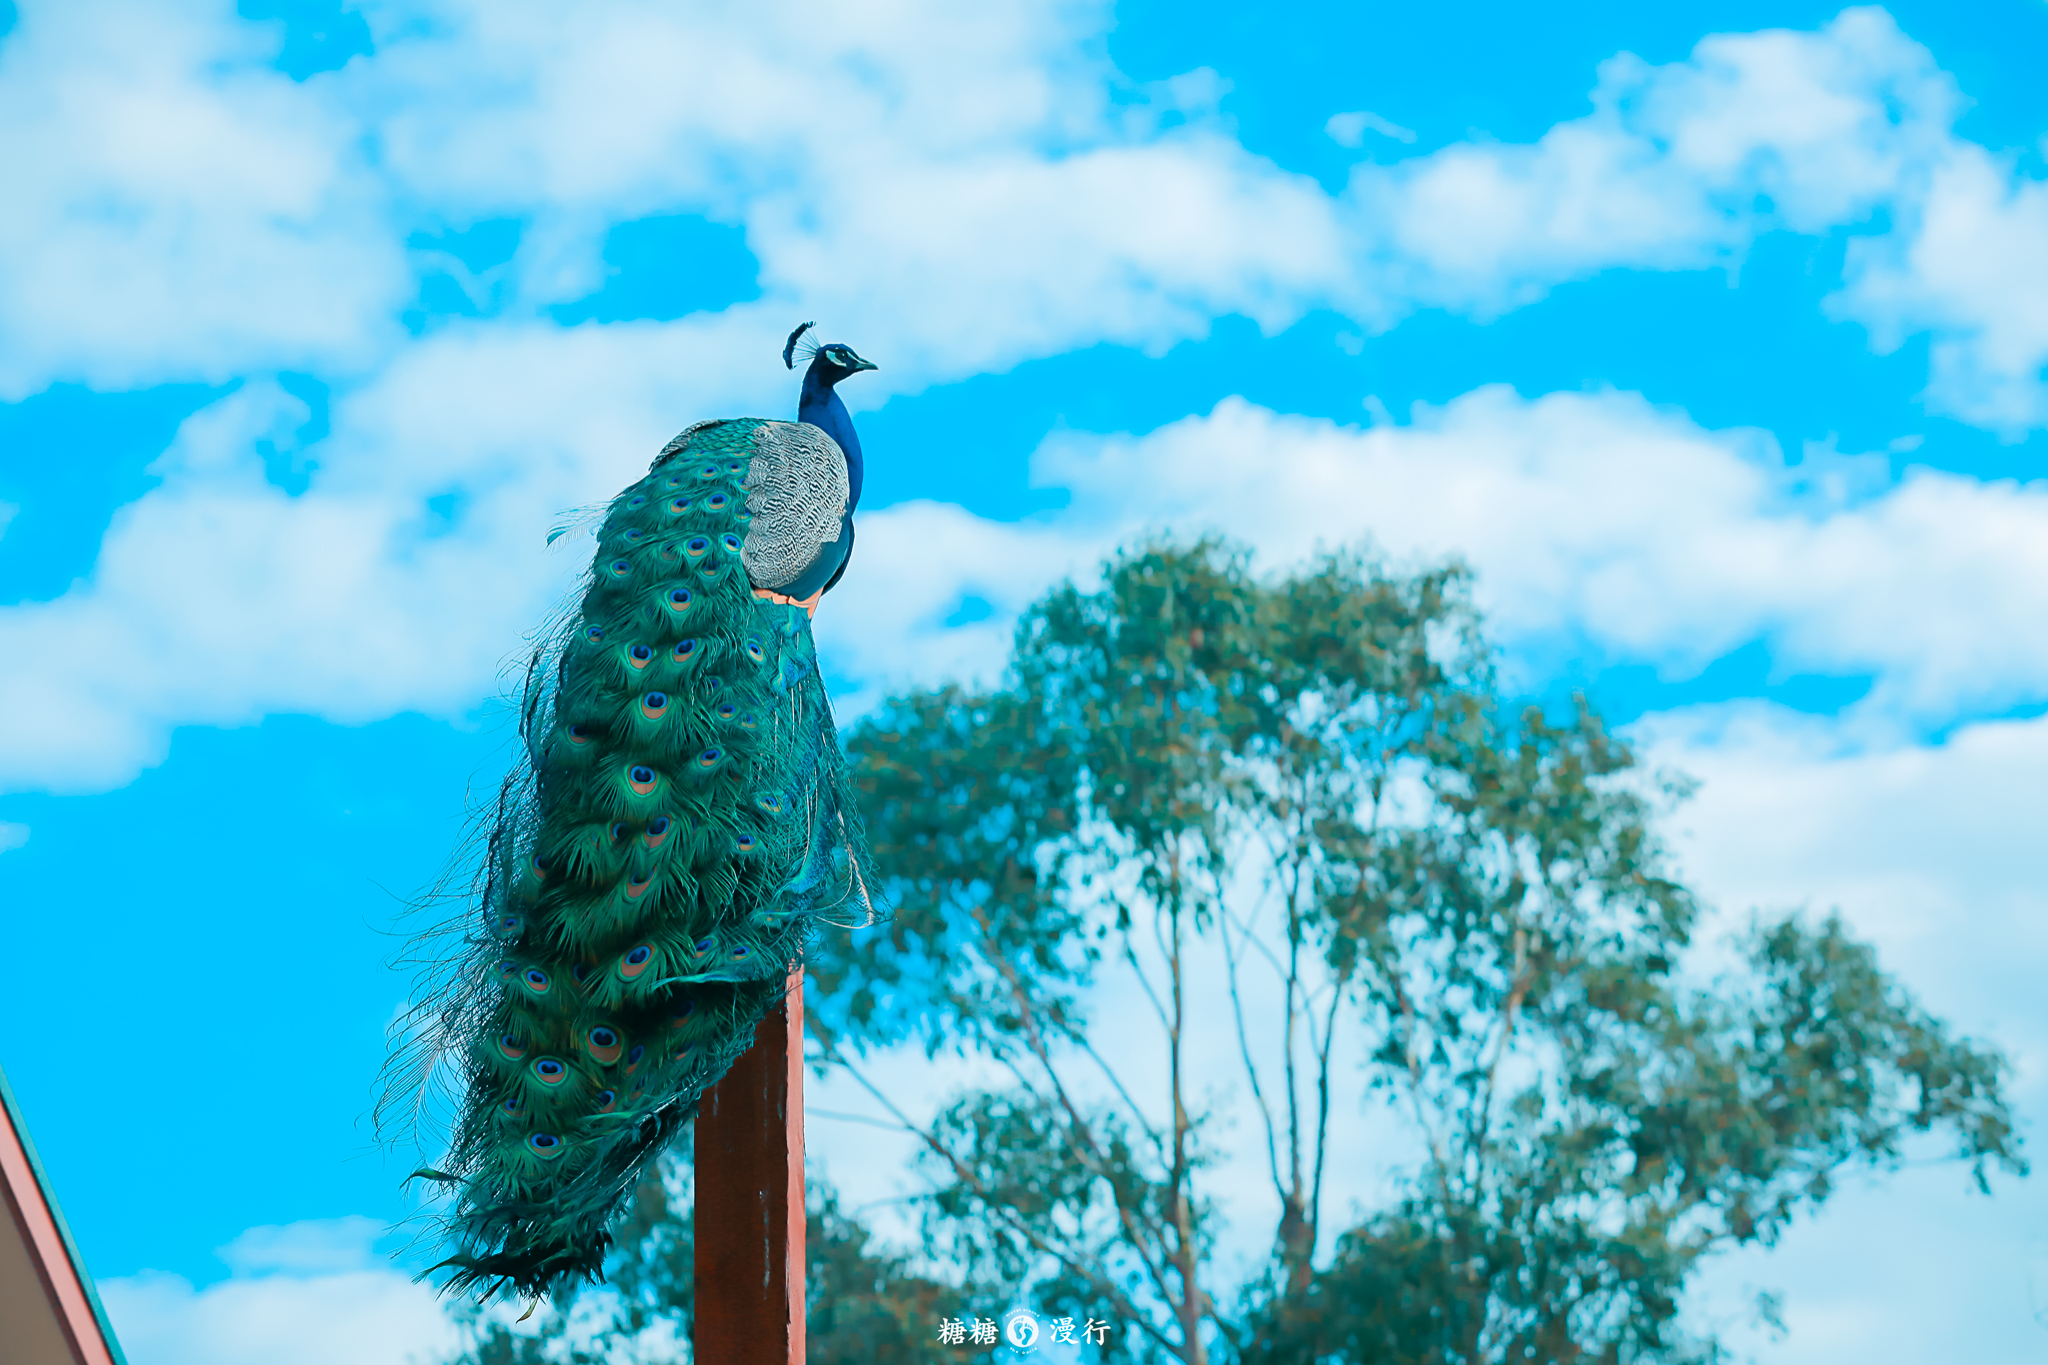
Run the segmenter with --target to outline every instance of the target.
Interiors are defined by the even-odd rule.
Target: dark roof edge
[[[92,1326],[114,1365],[128,1365],[71,1232],[52,1191],[49,1179],[32,1140],[4,1071],[0,1068],[0,1110],[20,1145],[37,1188],[33,1193],[40,1199],[54,1226],[70,1262],[69,1268],[83,1292],[94,1319]],[[28,1191],[10,1191],[17,1204],[25,1204]],[[67,1326],[76,1335],[85,1329],[85,1324],[67,1321]],[[68,1319],[70,1315],[60,1304],[53,1306]],[[48,1277],[55,1268],[45,1266],[44,1273]],[[32,1257],[37,1255],[32,1241],[29,1250]]]

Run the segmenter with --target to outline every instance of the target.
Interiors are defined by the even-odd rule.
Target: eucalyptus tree
[[[1775,1237],[1799,1207],[1820,1203],[1845,1163],[1896,1161],[1913,1130],[1941,1130],[1976,1169],[2020,1165],[1995,1051],[1950,1037],[1832,920],[1814,929],[1795,917],[1758,926],[1729,980],[1689,990],[1677,970],[1700,919],[1695,898],[1671,876],[1653,821],[1683,787],[1653,780],[1583,701],[1564,717],[1505,707],[1462,569],[1395,574],[1342,554],[1275,581],[1256,577],[1241,551],[1207,540],[1153,542],[1116,557],[1093,592],[1063,584],[1023,616],[1003,686],[907,692],[862,721],[850,739],[890,920],[814,957],[815,1020],[832,1058],[864,1077],[863,1052],[909,1038],[995,1063],[1006,1083],[966,1090],[928,1116],[877,1084],[870,1090],[922,1144],[933,1179],[923,1206],[926,1257],[957,1269],[986,1304],[1024,1296],[1051,1314],[1114,1318],[1124,1330],[1105,1354],[1177,1360],[1674,1360],[1714,1349],[1677,1332],[1679,1295],[1700,1258],[1729,1241]],[[1234,1276],[1218,1256],[1222,1130],[1248,1122],[1278,1213],[1264,1264]],[[1403,1197],[1333,1239],[1324,1195],[1334,1161],[1399,1165]],[[1338,1153],[1331,1134],[1363,1105],[1391,1108],[1412,1145],[1376,1154]],[[1196,983],[1223,981],[1236,1057],[1190,1052],[1214,1009]],[[1114,992],[1142,998],[1153,1028],[1147,1057],[1120,1011],[1114,1039],[1090,1023]],[[1219,1061],[1238,1071],[1237,1104],[1217,1097]]]

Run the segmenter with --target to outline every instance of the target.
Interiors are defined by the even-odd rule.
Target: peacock
[[[871,919],[862,834],[810,631],[812,613],[849,563],[863,470],[860,443],[835,385],[875,366],[846,345],[803,342],[810,322],[792,332],[781,353],[786,369],[808,356],[796,423],[750,418],[696,422],[666,444],[645,476],[608,504],[585,585],[531,657],[521,698],[522,759],[500,790],[455,953],[438,955],[438,985],[420,1004],[388,1098],[417,1096],[442,1060],[453,1063],[460,1098],[444,1167],[414,1173],[449,1187],[445,1291],[541,1299],[601,1278],[609,1231],[643,1167],[677,1136],[780,998],[815,926]]]

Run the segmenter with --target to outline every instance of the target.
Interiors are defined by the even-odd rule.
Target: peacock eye
[[[645,662],[652,658],[652,650],[644,644],[635,644],[629,651],[631,657],[636,661]]]
[[[611,838],[615,842],[625,839],[627,828],[624,822],[614,822],[609,831]]]
[[[553,1158],[560,1155],[562,1148],[562,1140],[555,1135],[546,1133],[533,1133],[527,1140],[528,1147],[538,1156],[545,1158]]]
[[[671,590],[668,596],[668,601],[672,607],[679,609],[688,606],[692,599],[692,593],[686,588],[678,587]]]
[[[654,779],[654,774],[652,769],[643,765],[637,765],[631,769],[630,777],[634,783],[651,783]]]
[[[636,947],[627,954],[625,960],[629,965],[636,966],[644,964],[651,955],[651,947],[643,944]]]
[[[647,832],[651,835],[658,837],[666,833],[670,825],[669,817],[662,815],[650,821],[647,827]]]
[[[601,627],[591,626],[585,632],[586,638],[593,642],[600,642],[604,637],[604,633]]]

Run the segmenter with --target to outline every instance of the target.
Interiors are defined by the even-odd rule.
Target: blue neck
[[[833,390],[834,379],[828,377],[819,364],[815,361],[804,377],[797,420],[819,427],[834,439],[845,454],[849,479],[849,512],[858,505],[863,483],[863,461],[859,442],[846,407]]]

